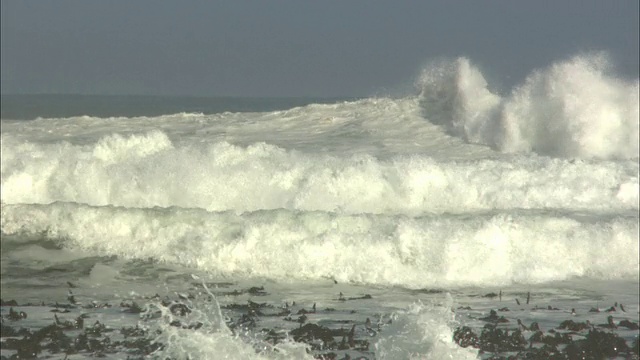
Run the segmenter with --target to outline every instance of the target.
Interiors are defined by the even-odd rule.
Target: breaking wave
[[[508,95],[503,97],[491,91],[482,73],[466,58],[435,64],[425,69],[418,81],[421,104],[425,117],[433,123],[441,125],[451,134],[470,142],[488,145],[506,152],[533,152],[549,156],[609,159],[638,159],[639,143],[639,82],[620,79],[613,76],[610,62],[604,52],[577,56],[565,61],[556,63],[545,69],[535,71],[527,77],[523,84],[514,88]]]

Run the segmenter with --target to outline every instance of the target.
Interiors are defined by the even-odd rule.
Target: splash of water
[[[533,152],[549,156],[609,159],[633,159],[638,157],[639,111],[639,82],[620,79],[613,76],[609,59],[603,52],[576,56],[568,60],[556,63],[545,69],[533,71],[522,84],[514,88],[508,96],[502,97],[491,92],[481,72],[466,57],[450,62],[439,63],[425,69],[418,82],[421,92],[420,99],[425,117],[432,122],[441,125],[451,134],[462,138],[469,142],[488,145],[506,152]]]

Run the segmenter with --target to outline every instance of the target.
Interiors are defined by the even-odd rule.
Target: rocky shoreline
[[[389,314],[374,318],[360,313],[359,308],[373,296],[366,294],[333,294],[335,303],[345,305],[338,308],[317,306],[315,302],[306,304],[286,301],[282,304],[258,300],[269,293],[263,286],[240,288],[231,283],[213,283],[193,282],[188,292],[162,296],[157,294],[114,302],[100,302],[83,297],[82,302],[76,301],[76,286],[70,283],[66,302],[19,303],[15,300],[1,301],[2,319],[0,348],[2,359],[26,359],[43,357],[65,359],[93,357],[105,357],[139,359],[159,356],[168,345],[162,335],[171,329],[205,332],[227,331],[232,335],[258,344],[256,351],[273,351],[277,345],[287,341],[305,344],[308,353],[317,359],[375,359],[374,346],[380,335],[393,320]],[[601,324],[575,320],[575,309],[567,313],[568,318],[544,330],[536,321],[525,325],[506,305],[489,310],[475,309],[468,305],[451,309],[459,319],[472,319],[467,324],[456,327],[452,338],[459,346],[477,349],[482,359],[593,359],[612,358],[639,359],[638,323],[626,318],[614,322],[613,314],[626,312],[624,305],[616,303],[604,310],[594,307],[591,315],[602,315],[607,321]],[[194,316],[203,310],[203,304],[214,304],[213,309],[218,311],[224,326],[217,328],[205,318]],[[550,305],[544,307],[527,304],[528,310],[516,300],[522,311],[561,311]],[[502,301],[502,294],[485,294],[486,298],[499,297]],[[229,300],[220,304],[217,299]],[[159,328],[154,323],[165,324]],[[241,297],[249,300],[237,301]]]

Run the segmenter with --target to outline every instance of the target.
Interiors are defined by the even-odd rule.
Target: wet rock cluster
[[[334,294],[330,300],[336,308],[317,306],[316,301],[298,305],[294,301],[281,304],[258,301],[268,295],[264,287],[229,289],[233,284],[220,283],[202,284],[194,283],[189,292],[162,297],[158,295],[120,301],[119,304],[102,303],[81,297],[80,302],[69,288],[66,303],[34,303],[20,304],[16,300],[1,301],[2,315],[0,348],[13,359],[29,359],[56,355],[61,356],[80,355],[88,357],[112,357],[136,359],[147,358],[168,345],[161,342],[163,330],[146,326],[152,321],[159,321],[160,317],[167,316],[166,325],[190,331],[202,331],[204,319],[192,316],[198,313],[198,305],[224,299],[224,304],[220,306],[227,327],[237,336],[252,334],[250,341],[257,341],[274,346],[285,341],[294,341],[306,344],[309,352],[318,360],[375,359],[372,348],[382,327],[390,321],[381,319],[374,321],[356,310],[373,297],[368,294]],[[506,307],[498,307],[473,318],[480,326],[461,326],[454,331],[453,339],[459,346],[478,349],[482,359],[577,359],[638,358],[638,337],[633,341],[627,341],[619,335],[619,331],[638,331],[638,323],[627,319],[615,321],[611,314],[618,309],[624,311],[622,305],[616,304],[596,316],[606,317],[606,321],[599,325],[568,318],[553,328],[544,329],[536,322],[524,324]],[[109,319],[128,318],[127,323],[135,326],[113,326]],[[22,325],[35,318],[42,324],[39,328]],[[541,307],[535,306],[534,311],[559,311],[554,306]],[[488,294],[487,298],[502,299],[501,292]],[[457,308],[459,313],[473,311],[469,306]],[[525,302],[531,301],[528,293]],[[208,288],[216,288],[212,294]]]
[[[0,349],[15,351],[8,359],[33,359],[45,355],[66,354],[64,355],[85,354],[95,357],[102,357],[108,354],[120,353],[135,358],[142,358],[159,348],[162,344],[153,344],[146,332],[138,327],[123,327],[118,330],[107,326],[97,320],[91,325],[85,325],[85,319],[92,317],[87,313],[83,313],[79,316],[70,320],[57,313],[68,313],[79,308],[65,304],[24,304],[19,307],[25,309],[32,308],[41,312],[43,307],[49,308],[53,314],[54,323],[35,330],[25,327],[21,327],[20,321],[29,317],[25,311],[15,311],[13,307],[9,307],[9,314],[2,318]],[[13,306],[19,306],[15,299],[8,302],[2,302],[2,306],[9,304]],[[111,340],[117,336],[118,340]]]
[[[307,309],[294,301],[290,305],[287,301],[283,306],[276,306],[266,303],[260,303],[249,300],[245,303],[233,303],[221,306],[222,309],[234,311],[234,315],[228,319],[227,326],[234,332],[258,329],[261,319],[278,318],[284,322],[298,324],[293,329],[286,327],[269,328],[264,327],[259,330],[265,341],[273,345],[280,343],[287,337],[295,341],[307,344],[314,357],[318,359],[351,359],[351,354],[356,354],[358,359],[374,359],[373,354],[370,350],[370,339],[377,335],[377,331],[369,318],[364,321],[352,320],[345,320],[325,321],[324,325],[313,321],[315,317],[324,318],[328,313],[335,317],[336,309],[332,308],[318,309],[315,302]],[[347,301],[372,299],[372,295],[366,294],[359,296],[346,297],[341,292],[335,300],[340,302]],[[245,291],[240,290],[233,293],[250,293],[252,288]],[[357,310],[349,310],[348,315],[355,314]],[[383,324],[377,324],[377,330]],[[258,290],[264,291],[263,287]]]
[[[479,349],[481,356],[487,359],[596,359],[615,358],[636,359],[640,357],[639,350],[638,337],[630,344],[615,331],[619,328],[631,330],[638,330],[638,324],[625,319],[616,323],[612,316],[608,316],[606,323],[595,325],[588,320],[584,322],[577,322],[571,319],[562,321],[557,327],[544,331],[536,321],[528,327],[517,318],[517,327],[510,326],[511,321],[503,316],[499,316],[495,310],[491,310],[488,316],[478,318],[486,324],[480,329],[473,329],[468,326],[458,327],[454,332],[453,339],[459,346]],[[559,310],[550,306],[544,310]],[[498,311],[508,311],[507,307]],[[575,309],[570,312],[575,315]]]
[[[196,331],[202,327],[204,323],[189,318],[197,301],[213,301],[211,294],[175,294],[177,298],[161,297],[157,295],[135,299],[145,305],[132,300],[122,301],[118,304],[80,301],[69,290],[66,303],[19,304],[16,300],[2,301],[2,320],[0,348],[11,354],[9,359],[29,359],[59,355],[85,355],[89,357],[121,357],[131,359],[145,359],[167,345],[160,342],[161,329],[150,333],[146,320],[161,318],[161,307],[171,318],[169,326]],[[319,309],[315,303],[303,306],[294,302],[279,305],[249,300],[242,302],[233,302],[220,306],[225,315],[226,326],[236,335],[251,332],[264,342],[275,345],[287,339],[307,344],[310,352],[317,359],[371,359],[375,358],[369,349],[371,338],[378,334],[369,318],[364,321],[355,319],[356,310],[341,311],[331,308]],[[240,295],[255,297],[268,295],[263,286],[216,292],[216,297],[225,296],[228,300]],[[122,316],[131,317],[128,322],[140,325],[118,328],[109,325],[109,319]],[[333,299],[337,302],[348,301],[365,301],[372,298],[369,294],[348,297],[340,293]],[[39,328],[23,326],[24,320],[35,316],[43,326]],[[326,318],[335,318],[344,313],[346,319],[331,321]]]

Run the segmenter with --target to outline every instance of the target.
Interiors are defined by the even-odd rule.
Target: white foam
[[[107,265],[98,263],[92,267],[88,277],[87,283],[96,286],[104,286],[108,284],[111,284],[116,281],[120,273],[118,269],[112,266]]]
[[[376,358],[387,359],[477,359],[478,351],[471,348],[461,348],[453,340],[453,329],[456,324],[452,310],[453,302],[448,293],[447,298],[444,305],[427,305],[420,303],[414,304],[404,311],[394,313],[391,318],[393,323],[385,326],[379,334],[379,338],[374,345],[376,353]]]
[[[154,131],[142,136],[134,136],[124,137],[118,134],[103,138],[93,147],[93,158],[101,161],[105,166],[135,159],[145,158],[162,151],[173,148],[169,138],[163,133],[158,131]]]
[[[433,122],[442,125],[452,134],[463,138],[468,141],[493,146],[507,152],[524,152],[533,151],[540,154],[562,157],[598,158],[606,159],[617,158],[638,159],[639,109],[639,82],[622,80],[611,75],[611,68],[604,52],[577,56],[565,61],[556,63],[546,69],[534,71],[525,81],[504,98],[492,93],[480,71],[472,65],[468,59],[460,58],[452,62],[436,64],[424,70],[418,84],[421,90],[421,101],[426,117]]]
[[[396,215],[339,215],[334,213],[273,210],[238,215],[230,212],[213,213],[192,209],[129,209],[110,207],[94,207],[65,203],[55,203],[50,205],[2,205],[2,230],[5,234],[43,232],[68,247],[102,255],[117,255],[123,258],[149,258],[226,275],[260,277],[278,280],[335,278],[339,281],[418,288],[440,286],[491,285],[518,283],[535,283],[584,276],[601,279],[622,278],[638,278],[638,218],[613,216],[606,218],[582,215],[573,216],[543,212],[525,212],[509,214],[444,215],[413,218]]]
[[[317,210],[350,213],[371,213],[384,214],[461,213],[480,210],[509,209],[563,208],[604,211],[625,211],[638,209],[638,164],[633,161],[578,161],[527,156],[505,156],[493,158],[461,160],[439,159],[426,155],[398,156],[382,159],[365,154],[342,156],[303,153],[263,143],[255,143],[245,147],[224,142],[175,146],[163,132],[153,131],[131,136],[109,135],[87,146],[64,143],[45,144],[28,142],[3,134],[1,186],[2,202],[7,204],[30,203],[73,202],[99,206],[111,205],[127,207],[167,207],[200,208],[212,211],[234,210],[239,212],[281,208],[308,211]]]
[[[150,333],[154,333],[158,330],[159,335],[153,340],[165,345],[153,353],[154,358],[183,358],[206,359],[228,359],[283,360],[314,359],[307,351],[306,344],[298,343],[286,340],[274,346],[254,338],[243,339],[239,334],[233,334],[224,321],[219,305],[213,295],[209,293],[213,301],[195,303],[188,303],[191,310],[187,315],[176,319],[168,308],[158,304],[157,308],[161,310],[162,316],[147,326],[151,329]],[[198,329],[184,329],[180,327],[170,325],[175,319],[186,325],[199,323],[203,325]]]

